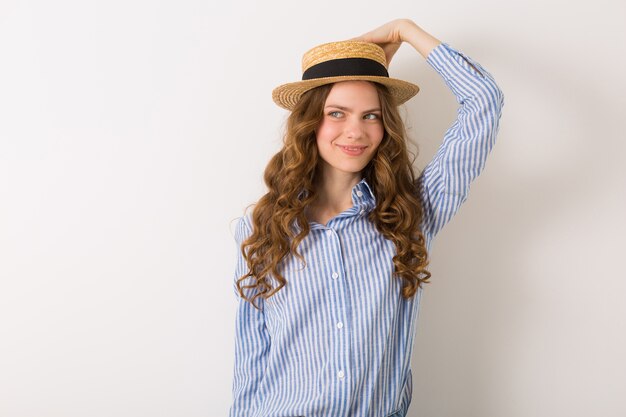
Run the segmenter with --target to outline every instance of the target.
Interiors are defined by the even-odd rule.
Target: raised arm
[[[429,53],[427,61],[442,77],[455,96],[460,106],[457,111],[457,118],[444,135],[443,141],[434,157],[424,169],[417,181],[424,207],[423,230],[433,238],[457,212],[462,203],[467,199],[471,183],[483,170],[488,156],[495,143],[505,97],[491,75],[479,63],[443,42]]]
[[[434,157],[420,174],[416,185],[422,198],[424,209],[424,218],[422,223],[423,231],[433,238],[455,214],[461,205],[467,198],[471,182],[482,172],[487,157],[495,143],[504,101],[504,96],[492,75],[476,61],[447,44],[441,42],[408,19],[397,19],[357,38],[377,43],[385,50],[389,62],[401,44],[406,41],[412,45],[442,77],[455,96],[460,105],[456,119],[444,135],[443,141]]]
[[[256,398],[258,387],[264,376],[267,356],[270,345],[270,338],[266,328],[263,312],[258,310],[247,301],[241,298],[235,284],[237,279],[247,272],[247,265],[241,251],[241,243],[250,235],[251,230],[244,215],[238,222],[235,233],[235,239],[237,243],[237,259],[233,286],[238,303],[236,312],[235,329],[235,359],[232,394],[233,400],[230,410],[229,417],[241,417],[254,415],[257,407]],[[255,302],[263,307],[262,298],[258,297]]]

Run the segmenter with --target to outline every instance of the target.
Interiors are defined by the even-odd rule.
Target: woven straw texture
[[[402,104],[417,94],[420,88],[416,85],[399,79],[382,76],[345,75],[341,76],[326,77],[294,82],[281,85],[275,88],[272,93],[273,101],[282,108],[292,111],[303,93],[313,88],[330,83],[353,80],[362,80],[375,82],[385,85],[395,98],[398,105]],[[329,60],[345,58],[365,58],[374,60],[387,68],[387,63],[383,49],[374,43],[355,41],[340,41],[319,45],[311,49],[304,54],[302,60],[302,70],[303,74],[310,67]]]
[[[303,74],[310,67],[323,62],[334,59],[349,58],[367,58],[375,61],[381,64],[388,69],[385,55],[383,49],[377,45],[369,42],[351,41],[343,41],[341,42],[333,42],[320,45],[311,49],[305,53],[302,59],[302,70]]]

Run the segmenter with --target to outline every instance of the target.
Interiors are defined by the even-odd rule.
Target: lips
[[[358,156],[362,154],[367,147],[368,146],[348,146],[336,145],[346,154],[352,156]]]
[[[366,148],[366,146],[350,146],[336,145],[344,149],[353,150],[362,150]]]

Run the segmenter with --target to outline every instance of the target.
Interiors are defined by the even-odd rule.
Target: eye
[[[364,116],[364,117],[369,120],[375,120],[379,118],[378,114],[370,113]],[[372,116],[374,117],[369,117]]]
[[[327,114],[330,116],[336,118],[341,116],[342,112],[338,111],[332,111]]]

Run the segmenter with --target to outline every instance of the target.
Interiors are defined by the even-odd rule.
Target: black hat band
[[[364,58],[342,58],[325,61],[310,67],[302,74],[302,80],[306,80],[326,77],[343,76],[376,76],[389,77],[388,71],[383,65],[376,61]]]

